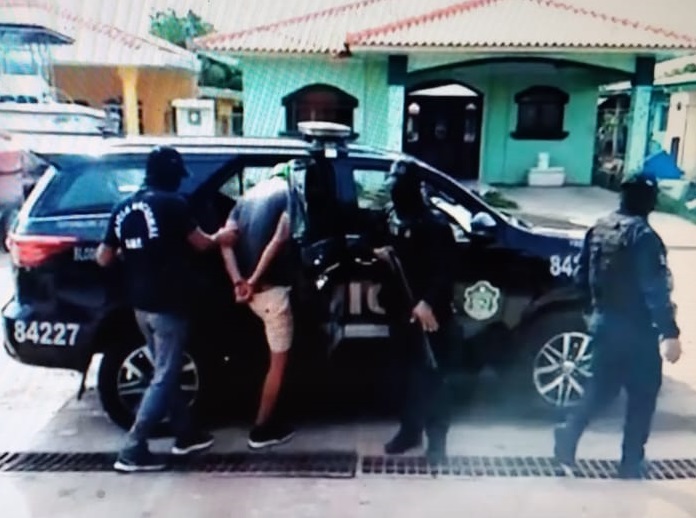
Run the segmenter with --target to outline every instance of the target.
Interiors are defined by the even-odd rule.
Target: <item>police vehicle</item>
[[[325,123],[302,123],[300,137],[256,138],[186,138],[182,137],[106,139],[86,150],[71,149],[42,156],[50,164],[24,203],[8,239],[16,292],[2,310],[6,352],[25,364],[87,372],[94,356],[101,354],[97,385],[103,406],[114,422],[128,426],[152,374],[152,360],[126,303],[118,267],[103,270],[95,262],[95,250],[104,232],[112,206],[141,186],[146,158],[154,145],[173,145],[180,151],[191,174],[180,187],[204,230],[217,231],[241,194],[280,163],[290,164],[292,241],[301,265],[294,290],[297,328],[290,378],[305,387],[346,378],[335,374],[348,365],[353,382],[384,372],[377,359],[388,335],[387,312],[380,295],[384,273],[369,252],[385,238],[389,197],[384,184],[393,161],[411,157],[355,144],[355,135],[346,127]],[[462,333],[456,342],[458,368],[472,373],[488,366],[517,373],[534,400],[554,410],[575,404],[589,376],[590,344],[585,331],[582,302],[571,285],[583,234],[531,225],[490,207],[480,196],[425,163],[417,162],[423,193],[432,210],[449,220],[458,248],[454,310]],[[197,302],[191,341],[180,381],[193,406],[203,414],[223,405],[241,409],[255,406],[267,355],[259,322],[243,306],[237,305],[219,252],[193,253]]]

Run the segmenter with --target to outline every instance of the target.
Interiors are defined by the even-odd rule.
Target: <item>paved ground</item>
[[[643,483],[633,482],[510,480],[477,479],[469,480],[398,480],[382,479],[322,480],[233,478],[205,475],[169,476],[61,475],[14,476],[0,475],[0,496],[5,516],[13,518],[91,518],[95,517],[142,518],[168,518],[182,516],[189,518],[287,518],[381,518],[387,516],[403,518],[441,517],[530,518],[588,517],[607,518],[687,518],[696,516],[696,500],[692,481]]]
[[[108,474],[0,474],[0,497],[6,517],[106,517],[223,516],[292,516],[305,517],[380,516],[397,513],[401,516],[456,515],[464,512],[478,516],[553,517],[560,516],[696,518],[696,482],[627,482],[611,481],[484,479],[466,480],[412,480],[362,477],[339,481],[235,478],[209,475],[158,475],[142,477],[125,477]],[[0,450],[104,451],[117,449],[122,435],[103,415],[92,387],[83,401],[77,403],[73,396],[79,381],[74,375],[17,365],[0,352]],[[696,457],[696,353],[696,324],[684,317],[695,314],[696,296],[693,265],[696,261],[696,227],[667,215],[655,214],[652,221],[670,247],[669,261],[675,275],[675,298],[680,308],[679,322],[683,329],[686,353],[680,365],[665,367],[666,379],[649,451],[652,458]],[[482,381],[472,407],[460,410],[452,433],[451,453],[467,455],[549,455],[550,421],[533,417],[494,379]],[[364,454],[378,452],[382,441],[393,431],[393,422],[329,422],[305,426],[286,450],[355,449]],[[615,195],[594,189],[548,190],[506,190],[526,210],[538,211],[542,203],[549,215],[568,214],[577,222],[588,224],[615,204]],[[619,404],[592,427],[581,447],[580,456],[615,458],[618,452],[621,408]],[[242,449],[246,431],[242,428],[216,430],[218,452]],[[0,301],[10,294],[6,255],[0,257]],[[160,440],[154,448],[165,449],[169,443]]]

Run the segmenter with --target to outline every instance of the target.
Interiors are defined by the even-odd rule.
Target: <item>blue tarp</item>
[[[648,157],[644,164],[644,171],[653,175],[659,180],[680,179],[684,176],[684,172],[678,167],[673,157],[665,151],[661,151]]]

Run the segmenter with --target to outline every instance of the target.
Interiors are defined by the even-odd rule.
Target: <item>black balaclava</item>
[[[650,174],[640,173],[626,179],[621,186],[621,194],[620,209],[622,213],[635,216],[647,217],[655,208],[657,203],[658,187],[656,178]]]
[[[403,221],[410,221],[418,218],[425,212],[426,208],[421,191],[420,182],[413,171],[413,164],[406,162],[396,162],[392,167],[389,180],[389,188],[394,209],[399,219]]]
[[[149,154],[146,165],[146,173],[144,183],[145,186],[155,189],[173,192],[177,191],[181,184],[183,178],[189,176],[184,164],[183,159],[177,150],[171,147],[164,146],[162,147],[155,147]]]

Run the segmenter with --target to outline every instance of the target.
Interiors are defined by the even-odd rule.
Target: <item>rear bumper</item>
[[[3,346],[8,355],[19,362],[29,365],[83,371],[92,357],[93,343],[97,329],[96,321],[69,315],[58,315],[54,312],[42,312],[31,306],[19,304],[13,297],[2,309],[2,323],[4,334]]]

